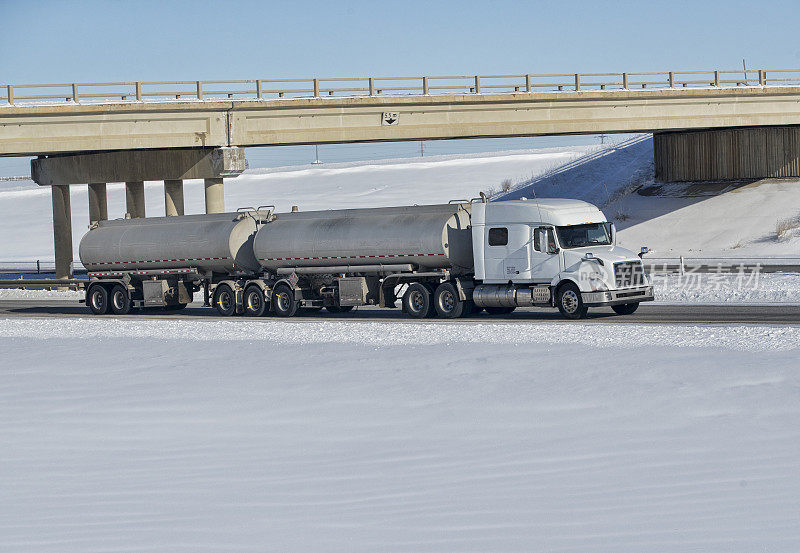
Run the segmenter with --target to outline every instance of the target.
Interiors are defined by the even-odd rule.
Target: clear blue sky
[[[800,1],[574,1],[414,1],[213,1],[32,1],[0,0],[0,84],[15,83],[133,80],[210,79],[329,76],[636,71],[680,69],[738,69],[745,57],[749,67],[800,68],[800,43],[797,39]]]

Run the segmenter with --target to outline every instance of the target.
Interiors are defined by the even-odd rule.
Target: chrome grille
[[[620,288],[636,286],[641,286],[645,284],[644,279],[644,272],[642,263],[639,261],[633,261],[631,262],[622,262],[614,264],[615,280],[617,288]]]

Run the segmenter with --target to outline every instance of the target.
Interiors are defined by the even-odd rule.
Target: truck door
[[[533,228],[533,245],[530,256],[531,260],[531,279],[535,282],[549,282],[561,272],[560,256],[557,252],[555,237],[554,227],[540,226]],[[546,239],[544,244],[541,243],[540,236],[542,230],[546,230]]]
[[[486,281],[501,282],[530,280],[530,254],[532,239],[530,226],[525,224],[507,224],[501,225],[486,226],[486,244],[484,249],[485,255]]]

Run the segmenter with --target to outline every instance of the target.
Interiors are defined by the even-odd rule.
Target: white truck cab
[[[512,309],[517,306],[546,304],[557,307],[567,318],[582,318],[589,307],[610,306],[618,313],[629,314],[636,310],[640,301],[653,301],[653,288],[643,268],[640,255],[616,245],[615,229],[599,208],[586,202],[569,199],[541,199],[537,200],[519,200],[473,204],[471,218],[474,267],[476,286],[474,296],[476,305],[504,307]]]

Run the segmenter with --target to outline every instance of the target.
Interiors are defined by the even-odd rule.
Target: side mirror
[[[641,259],[645,254],[649,253],[649,248],[647,247],[642,247],[640,252],[638,255]]]
[[[614,223],[612,222],[610,225],[610,235],[611,243],[616,246],[616,228]]]

